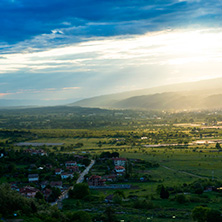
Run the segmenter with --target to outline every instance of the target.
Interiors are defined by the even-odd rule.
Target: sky
[[[100,95],[147,88],[175,83],[222,77],[222,0],[117,0],[31,0],[0,0],[0,99],[10,100],[31,100],[37,103],[60,104]]]

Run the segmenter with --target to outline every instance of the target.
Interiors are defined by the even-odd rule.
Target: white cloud
[[[167,66],[166,72],[169,72],[170,80],[174,72],[174,78],[184,79],[185,71],[189,69],[188,75],[199,78],[203,69],[197,70],[198,65],[204,67],[207,73],[213,66],[215,76],[218,76],[222,67],[222,29],[213,29],[187,30],[167,30],[159,32],[148,33],[144,35],[137,36],[113,37],[93,39],[90,41],[78,43],[63,47],[47,50],[40,52],[6,54],[0,59],[1,73],[11,73],[25,69],[32,73],[44,72],[46,73],[69,72],[98,72],[99,77],[108,73],[116,72],[131,67],[137,72],[141,71],[141,68],[149,70],[149,66]],[[176,73],[173,69],[181,71]],[[149,75],[148,70],[147,75]],[[212,73],[207,74],[212,75]]]
[[[61,89],[65,90],[73,90],[80,89],[80,87],[65,87]]]

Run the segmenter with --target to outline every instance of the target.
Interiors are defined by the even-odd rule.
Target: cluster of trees
[[[36,108],[13,110],[0,110],[1,127],[11,129],[85,129],[103,128],[105,127],[123,129],[132,129],[132,126],[136,128],[139,126],[146,129],[147,125],[160,124],[189,123],[198,122],[205,122],[211,125],[215,125],[217,122],[222,120],[222,116],[220,112],[209,115],[209,111],[198,113],[193,112],[187,113],[183,112],[179,113],[164,112],[158,111],[148,111],[126,110],[116,111],[118,110],[110,110],[75,107],[64,107],[54,107]],[[120,115],[115,115],[120,112]],[[131,117],[129,118],[123,118],[125,117]]]
[[[79,184],[75,184],[74,188],[69,190],[69,194],[68,192],[69,198],[78,199],[82,199],[90,195],[90,193],[89,189],[88,184],[81,183]]]
[[[60,211],[57,207],[52,207],[45,202],[42,198],[40,194],[36,195],[36,198],[32,199],[29,199],[20,195],[18,192],[12,190],[8,184],[2,184],[0,187],[0,215],[5,218],[8,218],[24,216],[29,217],[31,222],[35,217],[36,221],[45,222],[58,222],[56,221],[65,222],[71,222],[75,221],[84,222],[91,222],[91,216],[87,213],[82,211],[72,212],[65,214]]]
[[[14,213],[29,215],[30,215],[37,212],[38,208],[38,204],[35,200],[31,199],[28,199],[20,195],[18,192],[11,190],[10,186],[7,184],[3,184],[1,185],[0,186],[0,214],[4,216],[14,215]]]
[[[117,152],[109,153],[111,152],[102,152],[99,157],[101,158],[105,158],[109,159],[110,158],[115,158],[119,157],[119,153]]]
[[[221,222],[222,220],[221,212],[218,210],[213,209],[206,207],[200,206],[195,207],[192,211],[192,217],[194,221],[201,222]]]

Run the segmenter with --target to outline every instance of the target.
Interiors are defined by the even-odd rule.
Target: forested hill
[[[204,95],[180,93],[160,93],[162,94],[158,94],[142,96],[132,97],[115,103],[114,107],[117,108],[147,109],[172,110],[180,110],[207,109],[222,109],[222,94],[212,95],[208,96]]]
[[[196,82],[170,85],[141,90],[133,91],[111,95],[107,95],[85,99],[71,104],[72,105],[76,105],[84,107],[116,108],[137,109],[137,108],[142,109],[201,109],[222,108],[222,104],[221,100],[222,96],[222,78],[216,79],[207,80]]]

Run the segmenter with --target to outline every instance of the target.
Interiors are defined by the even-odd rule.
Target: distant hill
[[[177,93],[171,92],[173,93],[163,93],[144,96],[141,96],[133,97],[117,102],[114,106],[114,108],[135,109],[155,109],[160,110],[158,109],[164,110],[162,109],[171,110],[180,110],[209,109],[221,109],[222,107],[222,94],[208,96],[202,95],[192,94],[186,95],[186,93],[181,93],[175,92]]]
[[[81,100],[70,105],[86,107],[112,108],[137,109],[180,109],[201,109],[222,108],[222,77],[217,79],[213,79],[195,82],[169,85],[146,89],[126,92],[116,94],[106,95]]]
[[[60,105],[64,105],[71,102],[69,101],[71,100],[63,100],[59,101],[55,100],[25,100],[17,99],[19,100],[13,99],[0,99],[0,108],[9,107],[16,107],[14,108],[20,107],[41,106],[51,106]],[[71,101],[73,101],[72,99]]]

